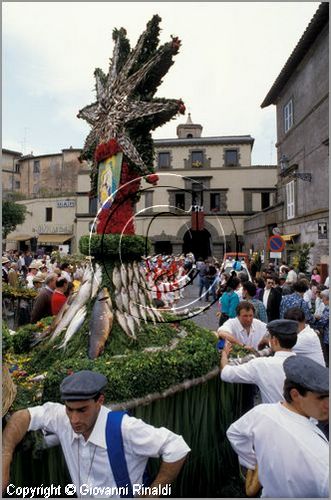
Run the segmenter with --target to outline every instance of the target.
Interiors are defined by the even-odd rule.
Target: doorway
[[[199,231],[189,230],[185,233],[183,243],[183,252],[184,254],[192,252],[196,259],[201,256],[204,260],[211,255],[211,236],[208,230],[204,229]]]

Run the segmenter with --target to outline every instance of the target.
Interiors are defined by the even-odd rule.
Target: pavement
[[[206,295],[199,301],[199,291],[198,278],[196,278],[192,284],[188,284],[184,289],[184,298],[180,300],[176,306],[181,308],[184,306],[189,309],[190,312],[197,308],[201,308],[202,312],[191,318],[188,318],[193,321],[199,326],[215,331],[217,330],[219,321],[215,314],[218,312],[218,301],[213,303],[211,295],[209,297],[209,302],[206,301]]]

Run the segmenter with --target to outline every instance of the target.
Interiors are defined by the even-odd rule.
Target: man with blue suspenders
[[[5,428],[3,434],[3,492],[10,491],[9,478],[10,466],[16,445],[22,440],[27,431],[40,430],[56,435],[61,445],[77,497],[129,498],[140,495],[152,496],[169,495],[171,491],[171,483],[175,480],[181,469],[190,450],[182,437],[164,428],[156,428],[128,415],[124,412],[113,412],[103,405],[105,397],[102,393],[108,381],[104,375],[88,370],[83,370],[67,377],[63,380],[60,387],[61,395],[64,405],[57,403],[48,403],[14,413]],[[152,484],[146,487],[143,477],[149,457],[162,457],[162,462],[159,471]]]

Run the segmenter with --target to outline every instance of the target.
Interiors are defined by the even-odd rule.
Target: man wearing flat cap
[[[284,369],[286,377],[284,385],[284,400],[279,403],[258,405],[232,424],[227,431],[227,436],[233,448],[238,455],[240,464],[250,470],[257,469],[259,481],[263,489],[261,497],[282,498],[329,498],[329,449],[328,440],[312,419],[323,421],[328,420],[329,410],[329,373],[327,368],[309,358],[302,356],[290,356],[284,362]]]
[[[262,403],[274,403],[280,401],[282,398],[285,375],[283,367],[284,361],[289,357],[294,355],[292,349],[297,340],[298,322],[290,320],[273,320],[266,325],[270,335],[270,346],[274,355],[267,357],[257,357],[243,364],[231,366],[229,363],[228,356],[232,348],[230,342],[226,342],[221,354],[220,366],[221,372],[221,379],[226,382],[249,384],[256,384],[261,392]]]
[[[143,484],[143,475],[149,457],[162,457],[159,473],[149,488],[160,488],[174,481],[183,465],[190,449],[181,436],[177,435],[165,428],[156,428],[138,419],[119,412],[114,412],[102,405],[105,399],[103,394],[107,381],[105,375],[84,369],[65,378],[60,386],[61,397],[65,404],[49,403],[14,413],[4,430],[3,437],[3,492],[9,481],[10,464],[16,446],[28,431],[41,429],[46,432],[56,435],[61,445],[72,481],[76,487],[77,497],[86,495],[86,487],[97,488],[113,489],[111,493],[103,496],[119,498],[119,475],[123,477],[123,470],[127,471],[126,482],[132,495],[140,492],[135,487]],[[109,421],[113,423],[120,415],[122,420],[116,420],[118,427],[109,427]]]

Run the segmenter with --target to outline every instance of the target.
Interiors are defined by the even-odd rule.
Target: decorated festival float
[[[70,298],[55,318],[47,318],[35,325],[26,325],[13,336],[4,331],[4,358],[14,377],[18,392],[10,411],[50,401],[60,401],[59,386],[65,375],[87,368],[103,373],[107,378],[106,405],[114,409],[124,409],[156,426],[164,426],[182,435],[192,450],[181,474],[171,490],[174,497],[239,497],[243,494],[236,457],[226,439],[225,430],[241,413],[241,388],[220,382],[215,334],[172,312],[162,312],[154,308],[141,261],[150,251],[149,244],[143,235],[136,235],[134,229],[134,203],[138,200],[142,181],[156,185],[158,178],[153,169],[153,144],[150,132],[185,110],[182,100],[155,98],[156,91],[181,46],[177,37],[159,47],[160,17],[154,16],[132,50],[124,28],[113,31],[114,49],[107,75],[100,69],[95,70],[97,100],[77,114],[92,126],[80,158],[88,161],[91,167],[91,196],[98,196],[99,210],[95,225],[96,232],[80,239],[80,252],[90,258],[78,292]],[[59,445],[46,449],[41,433],[30,433],[18,448],[12,470],[12,481],[15,485],[66,484],[70,482]],[[16,389],[5,382],[6,397],[14,399]],[[157,469],[157,462],[150,461],[151,475]]]

